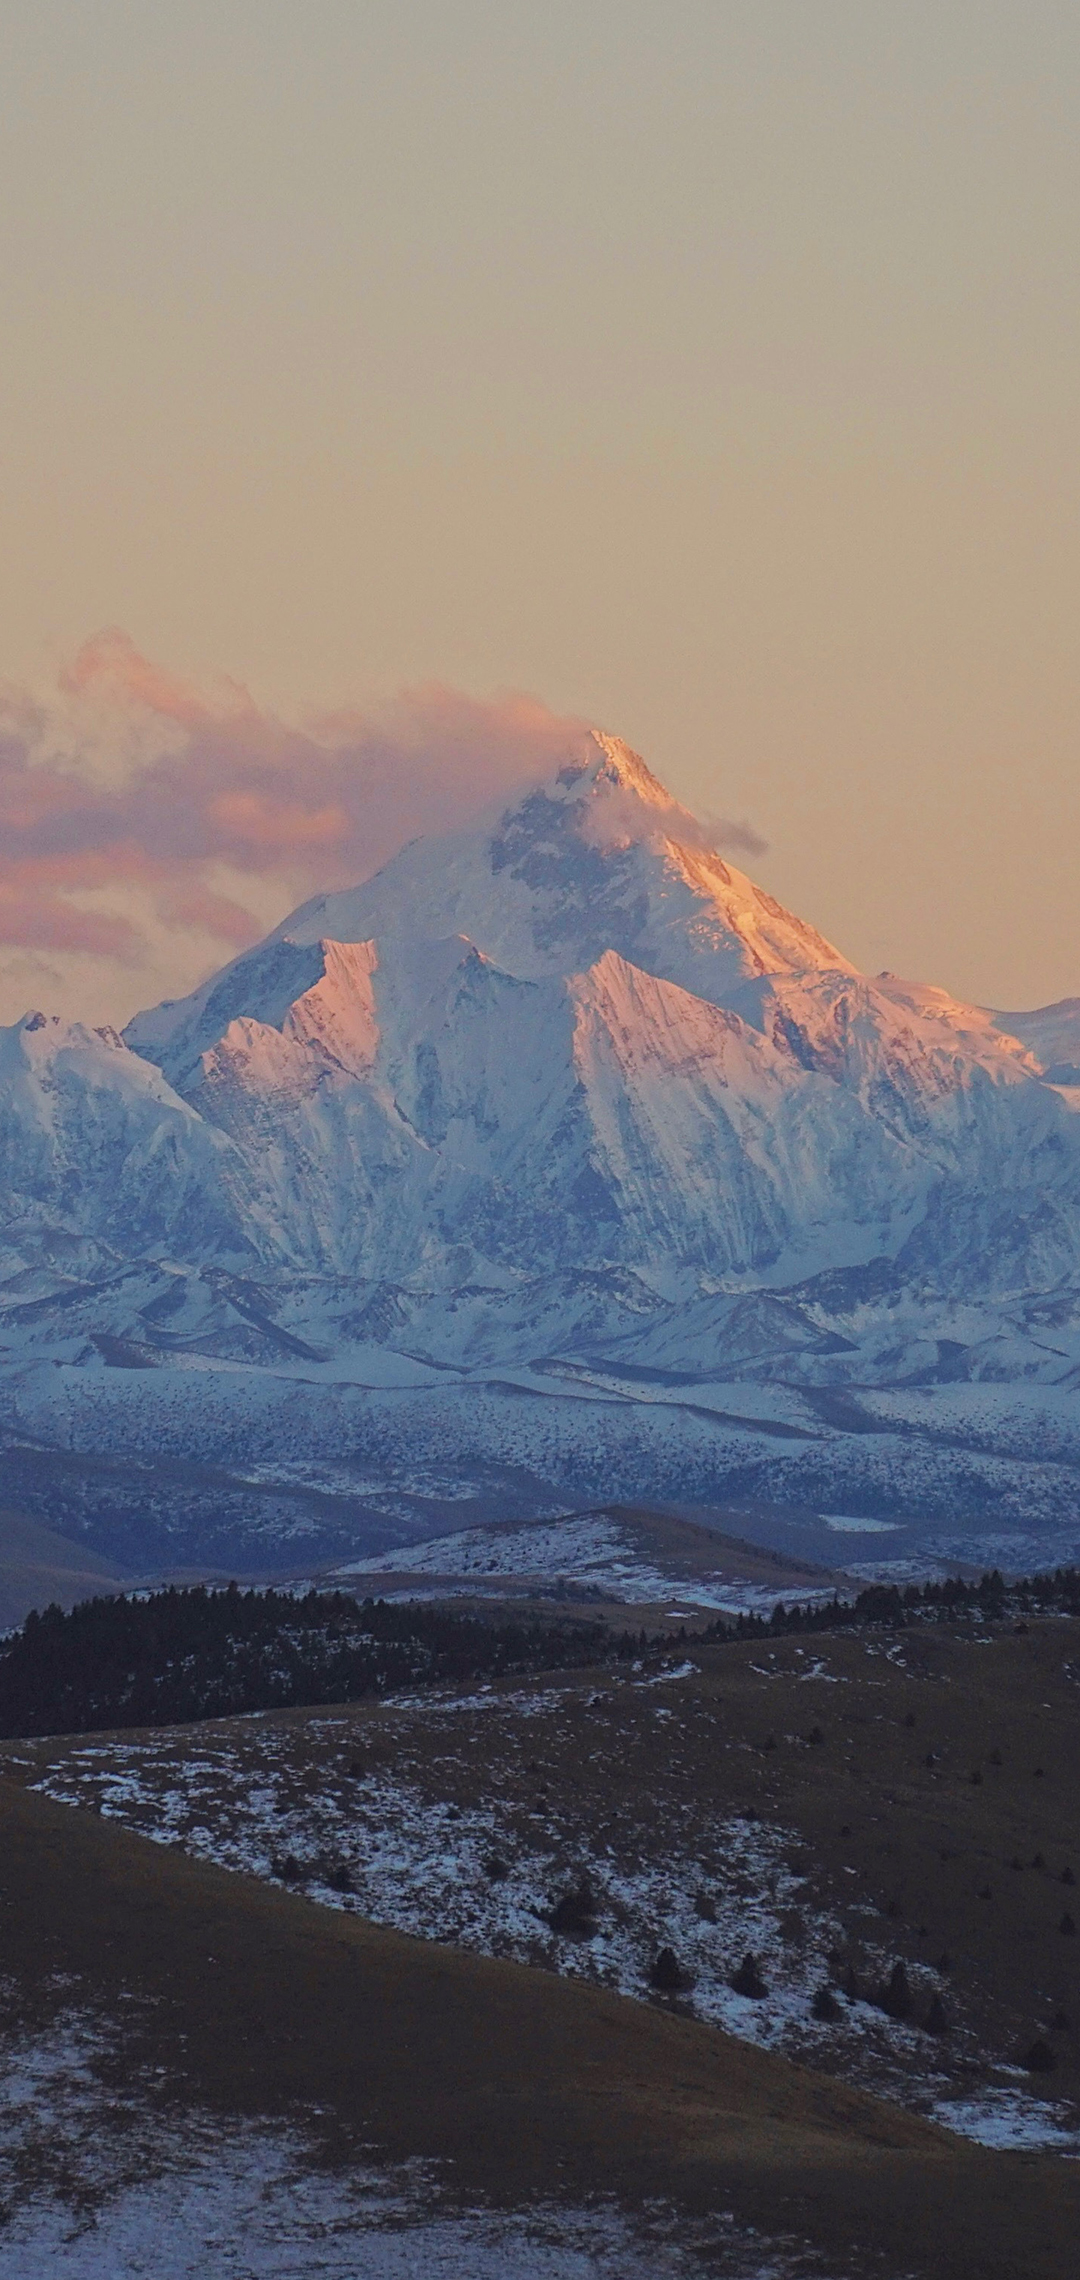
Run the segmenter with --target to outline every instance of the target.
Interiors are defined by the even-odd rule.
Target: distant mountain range
[[[15,1501],[131,1568],[214,1558],[250,1568],[375,1550],[486,1518],[528,1517],[614,1496],[892,1520],[897,1557],[917,1561],[1015,1540],[1017,1565],[1080,1541],[1080,1002],[998,1015],[886,973],[870,979],[706,844],[701,828],[622,743],[595,732],[550,780],[469,830],[413,843],[363,886],[313,900],[191,996],[137,1016],[122,1037],[36,1013],[0,1034],[0,1418]]]

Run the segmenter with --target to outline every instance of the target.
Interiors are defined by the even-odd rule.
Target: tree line
[[[616,1629],[601,1621],[517,1619],[413,1602],[359,1601],[343,1592],[195,1587],[89,1599],[67,1612],[54,1605],[28,1616],[22,1628],[0,1641],[0,1736],[11,1737],[167,1725],[261,1710],[341,1701],[439,1684],[459,1685],[530,1672],[659,1660],[688,1644],[732,1644],[741,1639],[943,1622],[1000,1621],[1050,1613],[1080,1616],[1080,1569],[1062,1567],[1051,1573],[1008,1583],[996,1569],[975,1582],[953,1577],[905,1586],[872,1584],[853,1599],[775,1607],[770,1615],[745,1614],[674,1634]]]
[[[90,1599],[65,1612],[55,1605],[28,1616],[21,1630],[0,1644],[0,1734],[10,1737],[180,1723],[265,1709],[354,1700],[368,1695],[439,1683],[458,1684],[540,1669],[593,1664],[611,1650],[611,1632],[601,1623],[489,1621],[465,1611],[356,1598],[341,1592],[242,1589],[231,1583],[225,1590],[202,1586]]]

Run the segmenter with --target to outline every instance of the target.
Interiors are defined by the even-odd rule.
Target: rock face
[[[468,831],[411,845],[363,886],[314,900],[190,997],[136,1017],[123,1038],[33,1015],[0,1036],[1,1299],[9,1381],[45,1357],[77,1371],[132,1354],[177,1372],[302,1361],[348,1371],[359,1352],[452,1372],[520,1366],[617,1375],[625,1387],[678,1378],[888,1387],[1027,1378],[1066,1389],[1080,1384],[1080,1027],[1076,1001],[1032,1015],[994,1015],[887,974],[871,979],[704,844],[700,828],[623,744],[598,734],[548,782]]]

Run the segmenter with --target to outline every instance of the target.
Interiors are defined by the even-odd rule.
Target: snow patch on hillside
[[[1020,2142],[1080,2153],[1075,2115],[1001,2075],[961,2029],[950,2036],[948,2067],[919,2028],[888,2020],[870,2000],[838,1998],[838,2022],[814,2017],[814,1994],[835,1979],[829,1957],[849,1944],[843,1919],[864,1919],[863,1943],[886,1981],[893,1957],[880,1943],[879,1910],[845,1893],[831,1905],[810,1901],[808,1879],[791,1863],[796,1834],[753,1813],[704,1816],[687,1848],[676,1804],[662,1825],[620,1830],[618,1846],[601,1840],[569,1800],[538,1799],[526,1834],[519,1795],[503,1789],[490,1744],[491,1796],[483,1805],[458,1805],[442,1788],[455,1748],[475,1758],[469,1723],[477,1713],[505,1729],[532,1718],[557,1722],[589,1705],[588,1694],[568,1688],[403,1697],[379,1708],[395,1739],[395,1767],[340,1762],[356,1731],[349,1713],[326,1712],[306,1722],[321,1768],[317,1786],[297,1771],[295,1731],[268,1714],[178,1741],[176,1734],[75,1746],[32,1784],[63,1804],[90,1806],[154,1839],[233,1869],[285,1881],[315,1901],[426,1938],[560,1972],[641,2000],[663,2000],[744,2039],[813,2065],[829,2055],[848,2079],[921,2108],[931,2099],[937,2119],[987,2144]],[[695,1666],[667,1672],[662,1696],[647,1675],[616,1681],[663,1731],[676,1737],[687,1702],[674,1688]],[[585,1921],[560,1931],[551,1919],[561,1896],[583,1886],[591,1898]],[[658,1999],[652,1988],[657,1957],[670,1948],[681,1972],[682,1989]],[[941,1985],[931,1968],[912,1962],[907,1968],[916,2002],[924,2010]],[[749,1951],[762,1977],[756,1996],[732,1985]],[[957,2054],[985,2079],[954,2099]],[[440,1728],[434,1754],[424,1730],[433,1718]]]

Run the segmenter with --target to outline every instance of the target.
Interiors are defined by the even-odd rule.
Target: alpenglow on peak
[[[538,784],[461,830],[412,842],[370,879],[351,889],[315,897],[283,922],[272,937],[303,945],[328,937],[344,941],[466,935],[485,955],[522,979],[584,971],[609,950],[718,1004],[764,975],[857,969],[814,929],[798,919],[709,845],[705,829],[622,740],[593,729],[581,747]]]

